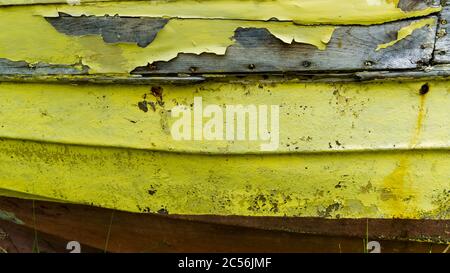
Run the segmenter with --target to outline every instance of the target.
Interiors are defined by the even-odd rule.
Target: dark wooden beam
[[[383,252],[443,252],[449,242],[449,221],[405,220],[379,220],[353,219],[329,220],[317,218],[253,217],[193,216],[184,216],[129,213],[87,206],[36,201],[19,199],[0,197],[0,212],[5,213],[14,218],[25,227],[52,235],[67,241],[78,241],[83,245],[92,248],[114,252],[364,252],[363,238],[380,241]]]

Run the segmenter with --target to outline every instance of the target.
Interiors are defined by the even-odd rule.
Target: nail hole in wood
[[[306,68],[311,66],[311,62],[309,61],[305,61],[301,64],[305,67],[306,67]]]

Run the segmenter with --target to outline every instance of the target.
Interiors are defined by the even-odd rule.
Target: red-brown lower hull
[[[339,219],[262,217],[214,216],[194,216],[137,214],[79,205],[65,204],[0,197],[0,210],[3,216],[0,222],[0,251],[9,252],[69,252],[66,248],[68,241],[78,241],[82,247],[81,252],[260,252],[364,252],[364,239],[380,241],[382,252],[426,252],[441,253],[446,251],[450,242],[450,220],[419,220]]]

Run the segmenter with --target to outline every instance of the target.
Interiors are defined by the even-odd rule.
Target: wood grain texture
[[[311,45],[297,43],[285,44],[274,36],[267,30],[262,28],[238,28],[235,33],[236,43],[228,48],[225,56],[206,53],[200,55],[180,53],[177,58],[167,62],[156,62],[143,67],[137,67],[132,74],[150,75],[224,73],[270,73],[344,71],[406,69],[414,69],[422,67],[431,61],[434,45],[436,30],[436,26],[419,28],[409,36],[389,48],[376,51],[378,45],[395,40],[399,30],[417,20],[406,20],[381,25],[365,26],[343,26],[337,28],[326,50],[320,50]],[[72,17],[63,16],[57,18],[49,19],[52,25],[59,31],[67,35],[76,35],[99,34],[107,43],[126,42],[131,42],[146,46],[153,38],[157,31],[164,23],[163,19],[148,18],[144,20],[140,18]],[[8,75],[33,74],[64,74],[69,75],[86,74],[87,70],[72,66],[51,65],[47,64],[30,65],[23,62],[13,62],[4,59],[0,64],[0,74]]]
[[[141,17],[133,18],[126,18],[117,16],[97,17],[90,16],[76,17],[72,17],[66,14],[60,13],[60,17],[54,18],[46,18],[48,22],[60,32],[65,34],[74,36],[93,35],[101,35],[103,39],[106,43],[135,43],[142,47],[148,46],[155,38],[158,32],[165,26],[169,19],[159,18],[145,18]]]
[[[310,45],[300,44],[286,45],[274,37],[266,29],[238,29],[235,36],[236,44],[229,47],[225,56],[219,56],[212,54],[203,54],[199,56],[188,54],[179,54],[177,59],[167,62],[156,62],[149,66],[136,69],[133,73],[144,74],[190,73],[218,73],[283,72],[330,71],[364,70],[397,69],[411,69],[419,67],[429,62],[432,56],[435,29],[425,28],[417,30],[413,35],[401,41],[393,47],[383,50],[375,51],[378,45],[396,39],[397,31],[412,22],[405,21],[378,26],[363,27],[355,26],[338,28],[325,51],[318,50]]]
[[[69,75],[65,74],[51,75],[41,75],[37,74],[31,75],[14,75],[0,74],[0,82],[11,82],[34,83],[44,82],[49,83],[65,83],[69,84],[73,83],[84,84],[124,84],[137,85],[172,84],[177,85],[194,84],[204,82],[206,78],[199,76],[180,75],[178,76],[159,76],[143,77],[139,75]]]
[[[384,50],[374,51],[379,44],[385,43],[396,39],[398,30],[416,20],[407,20],[398,22],[366,27],[362,26],[340,27],[335,32],[325,51],[320,50],[310,45],[295,43],[291,45],[285,44],[269,33],[266,29],[248,28],[240,28],[236,30],[235,35],[236,43],[229,47],[225,56],[205,53],[200,55],[180,53],[177,58],[167,62],[158,62],[136,69],[136,74],[205,73],[222,73],[308,71],[352,70],[397,69],[415,68],[430,61],[432,54],[434,41],[435,27],[425,27],[416,31],[409,37],[401,41],[393,47]]]
[[[440,0],[400,0],[398,4],[398,7],[405,11],[420,10],[430,6],[437,6],[440,4]]]
[[[41,75],[84,75],[88,73],[88,69],[86,66],[64,65],[59,65],[42,63],[32,64],[22,61],[13,61],[6,59],[0,58],[0,75],[23,75],[28,76],[32,75],[36,76]]]
[[[68,240],[59,237],[51,234],[47,234],[36,230],[34,228],[15,224],[4,220],[0,220],[0,254],[3,253],[68,253],[71,251],[66,249]],[[104,251],[102,250],[83,245],[81,250],[85,253],[100,253]]]
[[[450,1],[447,1],[447,5],[441,13],[437,33],[434,60],[437,63],[450,63]]]
[[[184,75],[172,76],[167,75],[163,76],[151,75],[147,76],[135,75],[66,75],[62,74],[58,75],[0,75],[0,82],[7,82],[39,83],[96,84],[117,84],[140,85],[149,85],[172,84],[177,85],[196,84],[204,82],[223,82],[246,83],[256,80],[273,83],[293,80],[297,80],[303,82],[361,82],[381,80],[419,80],[450,79],[450,65],[443,64],[422,69],[402,71],[390,70],[370,71],[332,72],[326,73],[304,72],[284,74],[276,73],[255,73],[253,74],[245,73],[230,75],[208,74],[197,76]]]
[[[145,67],[138,68],[133,72],[139,74],[198,73],[238,73],[308,71],[328,71],[363,70],[396,69],[410,69],[419,67],[429,62],[432,55],[434,40],[435,26],[418,29],[410,36],[390,48],[378,51],[374,51],[379,44],[385,43],[396,39],[398,30],[410,24],[414,20],[407,20],[388,24],[365,27],[360,26],[340,27],[336,30],[326,50],[322,51],[310,45],[295,43],[291,45],[285,44],[270,34],[266,29],[245,28],[238,29],[235,34],[236,43],[229,47],[225,56],[220,56],[205,53],[199,56],[191,54],[179,54],[177,58],[168,62],[157,62]]]

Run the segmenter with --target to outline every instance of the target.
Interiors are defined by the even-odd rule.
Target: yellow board
[[[178,152],[218,154],[234,154],[261,153],[260,146],[268,142],[259,138],[252,142],[248,136],[242,140],[230,141],[224,140],[197,141],[193,139],[180,141],[173,138],[172,129],[178,118],[172,116],[171,110],[178,105],[186,105],[193,110],[194,97],[202,97],[203,109],[210,105],[219,105],[224,113],[227,105],[279,105],[279,145],[275,151],[266,153],[342,152],[355,151],[427,149],[450,149],[449,81],[407,82],[350,83],[345,84],[256,81],[244,83],[210,83],[178,86],[164,85],[84,85],[0,83],[0,137],[82,145],[103,146]],[[424,85],[430,89],[427,94],[421,94]],[[246,124],[245,128],[247,136],[251,126]],[[211,119],[204,117],[202,121],[204,125]],[[191,122],[191,131],[194,131],[194,122]]]
[[[102,2],[119,1],[117,0],[0,0],[0,6],[7,6],[22,5],[26,5],[47,4],[61,4],[78,5],[82,3],[89,3]],[[123,1],[128,1],[126,0],[120,0]]]
[[[27,141],[1,140],[0,145],[0,186],[5,189],[33,196],[38,199],[56,199],[64,202],[79,203],[135,212],[157,212],[166,211],[172,214],[210,214],[225,215],[341,217],[346,218],[380,218],[449,219],[450,203],[450,156],[448,151],[430,151],[371,153],[269,155],[216,156],[183,154],[122,149],[88,147],[37,143]]]
[[[325,50],[336,27],[331,26],[298,26],[291,22],[271,22],[228,20],[210,20],[194,19],[190,20],[172,19],[158,33],[154,41],[144,49],[136,44],[128,43],[109,44],[104,42],[100,35],[70,36],[60,33],[38,12],[38,8],[25,6],[25,7],[0,8],[0,25],[11,26],[15,27],[3,29],[0,33],[0,57],[14,61],[25,61],[31,64],[40,63],[74,65],[87,65],[90,69],[89,73],[123,73],[127,74],[137,67],[158,61],[169,61],[177,57],[179,53],[190,53],[194,54],[209,53],[224,55],[228,47],[234,44],[234,31],[239,28],[264,28],[270,31],[275,37],[288,44],[295,42],[310,44],[321,50]],[[45,6],[45,11],[53,8]]]
[[[215,82],[187,86],[77,85],[0,83],[0,195],[22,198],[85,204],[134,212],[156,212],[176,214],[193,214],[367,218],[450,219],[450,81],[355,83],[346,84],[256,81]],[[0,0],[0,25],[5,26],[0,33],[0,58],[37,63],[89,66],[89,73],[128,73],[135,68],[156,61],[169,61],[181,53],[213,53],[222,56],[234,42],[232,37],[236,28],[264,28],[284,43],[301,42],[325,51],[337,25],[370,25],[428,15],[440,11],[440,6],[413,11],[401,11],[398,0],[286,0],[264,1],[249,0],[165,1],[69,1],[65,4],[58,0]],[[71,36],[59,33],[44,17],[58,17],[61,12],[76,16],[93,16],[164,17],[168,22],[148,47],[142,48],[130,43],[106,44],[99,35]],[[277,135],[274,150],[262,149],[265,141],[246,139],[195,140],[203,137],[206,106],[221,111],[230,106],[276,107],[278,127],[270,129],[271,140]],[[424,19],[400,30],[397,39],[378,48],[387,48],[420,28],[436,23],[431,19]],[[193,140],[176,140],[173,129],[180,121],[191,122],[183,127],[195,136]],[[177,120],[175,109],[183,109],[192,116]],[[215,128],[229,125],[228,120],[219,120]],[[251,136],[250,123],[242,135]]]
[[[0,187],[5,195],[86,204],[135,212],[168,212],[172,214],[189,214],[303,216],[357,218],[380,218],[449,219],[450,205],[450,112],[449,108],[450,86],[448,81],[392,82],[357,84],[331,84],[283,82],[275,83],[210,83],[188,86],[62,85],[1,83],[0,88],[0,110]],[[203,97],[203,104],[231,105],[235,104],[280,105],[280,146],[278,151],[262,152],[259,145],[250,141],[218,142],[173,140],[169,131],[174,122],[167,112],[177,105],[193,103],[194,97]],[[145,113],[142,103],[145,99],[148,108]]]
[[[441,7],[429,7],[421,10],[405,11],[398,7],[400,0],[272,0],[209,0],[141,1],[123,1],[73,0],[64,1],[60,0],[0,0],[0,5],[46,3],[64,3],[57,5],[37,5],[36,11],[43,16],[55,17],[61,12],[75,16],[88,15],[101,16],[108,15],[112,16],[116,15],[138,17],[144,16],[149,17],[162,17],[191,19],[195,18],[237,20],[252,20],[267,21],[273,19],[281,21],[289,21],[305,25],[320,24],[349,25],[356,24],[366,25],[377,24],[409,18],[423,16],[440,11]]]
[[[436,23],[436,19],[432,18],[427,18],[429,19],[425,19],[411,23],[410,25],[403,28],[398,31],[397,39],[388,43],[382,44],[379,45],[376,50],[377,51],[381,49],[385,49],[389,47],[394,45],[403,39],[404,39],[409,36],[415,31],[426,26],[430,27]]]
[[[97,2],[74,6],[65,4],[6,6],[0,8],[0,26],[14,26],[3,28],[0,34],[0,59],[7,59],[13,61],[24,61],[32,65],[39,63],[61,65],[88,66],[90,73],[116,74],[129,73],[137,67],[145,66],[158,61],[169,61],[177,57],[180,53],[193,54],[212,53],[218,55],[224,55],[229,47],[234,44],[234,32],[239,28],[259,28],[266,29],[279,40],[287,44],[295,42],[313,45],[320,50],[325,50],[331,39],[337,25],[359,24],[368,25],[426,15],[439,11],[441,7],[430,7],[423,10],[405,12],[397,7],[399,1],[385,0],[349,0],[345,1],[315,0],[241,1],[228,0],[194,1],[179,1]],[[100,35],[70,36],[59,32],[44,18],[49,17],[59,17],[61,12],[73,16],[112,16],[117,15],[131,17],[160,17],[169,18],[168,22],[157,34],[155,39],[145,49],[133,43],[119,43],[113,44],[105,43]],[[427,19],[400,31],[398,39],[386,45],[380,45],[379,49],[384,48],[411,34],[415,29],[435,23]],[[15,3],[4,0],[4,4]],[[269,20],[275,18],[279,20]]]

